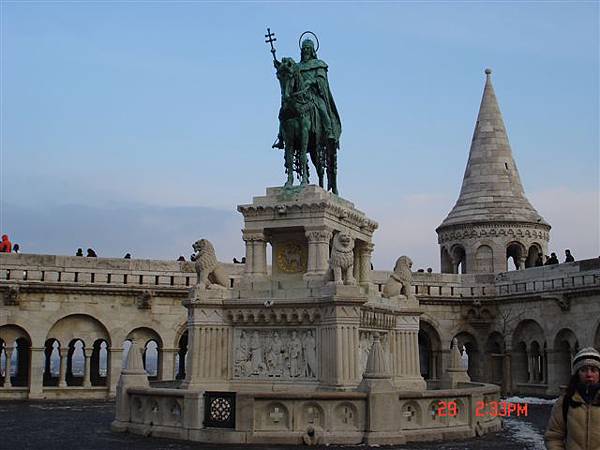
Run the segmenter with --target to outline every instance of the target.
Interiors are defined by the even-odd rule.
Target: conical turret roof
[[[468,160],[459,197],[455,205],[438,229],[452,225],[486,222],[522,222],[547,224],[525,197],[518,170],[513,158],[505,127],[491,80],[491,70],[486,68],[486,82],[472,141]]]

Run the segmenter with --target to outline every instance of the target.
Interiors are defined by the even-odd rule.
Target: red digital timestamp
[[[528,404],[526,404],[498,401],[492,401],[488,402],[478,401],[476,403],[475,414],[476,417],[501,417],[520,416],[528,416]],[[455,417],[459,412],[457,404],[455,401],[439,401],[438,403],[437,416],[444,417]]]

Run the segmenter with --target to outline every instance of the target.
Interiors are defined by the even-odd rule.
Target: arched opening
[[[123,355],[125,364],[132,339],[135,339],[142,352],[142,359],[145,370],[148,374],[149,380],[156,380],[161,379],[162,367],[162,340],[155,330],[143,327],[132,330],[128,335],[124,344],[124,350]]]
[[[419,331],[418,335],[420,368],[421,374],[425,380],[437,381],[441,377],[442,369],[442,357],[441,340],[437,331],[433,325],[428,322],[421,320],[419,324]]]
[[[106,378],[108,370],[108,344],[106,340],[102,339],[99,339],[94,342],[90,362],[90,378],[92,386],[106,386]]]
[[[43,379],[43,386],[58,386],[60,369],[60,343],[55,339],[48,339],[45,343],[45,359]]]
[[[554,357],[554,369],[556,380],[560,385],[564,385],[568,384],[572,371],[572,359],[579,349],[579,345],[575,335],[572,330],[566,328],[559,331],[556,336],[554,343],[553,355]]]
[[[544,366],[541,348],[539,343],[537,341],[533,341],[530,346],[530,354],[532,371],[532,375],[531,375],[533,383],[542,383],[544,376]]]
[[[463,363],[468,370],[468,374],[472,381],[480,381],[480,355],[476,339],[473,335],[465,331],[458,333],[454,338],[458,339],[459,350],[461,351]],[[452,344],[450,342],[450,349]]]
[[[487,381],[490,383],[501,385],[503,380],[504,354],[504,338],[499,332],[493,332],[487,339],[485,351],[486,351],[487,369]]]
[[[30,367],[30,359],[31,339],[24,329],[16,325],[4,325],[0,327],[0,342],[2,346],[0,353],[0,364],[2,376],[2,386],[7,387],[25,387],[29,385]]]
[[[47,336],[45,353],[46,359],[45,381],[50,385],[55,385],[54,373],[51,369],[52,363],[48,360],[53,358],[56,349],[53,341],[59,341],[64,347],[60,348],[58,364],[59,369],[58,382],[58,387],[75,386],[82,386],[86,387],[106,385],[106,376],[102,377],[98,374],[102,365],[107,372],[108,368],[108,351],[110,344],[108,332],[102,323],[93,317],[83,314],[73,314],[60,319],[52,326]]]
[[[479,273],[494,273],[493,255],[493,251],[491,247],[487,245],[482,245],[476,250],[475,261],[475,271]]]
[[[442,247],[441,250],[441,273],[454,273],[454,265],[451,257],[446,247]]]
[[[547,359],[546,342],[543,330],[537,322],[531,319],[527,319],[519,323],[514,332],[512,342],[519,342],[518,346],[513,351],[513,362],[512,366],[513,374],[513,379],[520,383],[537,384],[543,384],[547,383]]]
[[[188,334],[187,329],[182,335],[178,343],[178,351],[176,355],[176,379],[185,379],[186,373],[186,361],[188,349]]]
[[[148,378],[151,380],[157,379],[158,373],[158,361],[159,355],[158,351],[159,345],[155,340],[151,340],[146,343],[142,356],[144,368],[148,374]]]
[[[515,347],[513,351],[512,360],[513,377],[517,383],[527,383],[529,379],[529,364],[528,360],[527,347],[524,341],[520,341]]]
[[[455,245],[452,250],[453,264],[453,273],[459,273],[463,274],[467,273],[466,257],[466,253],[465,248],[459,245]]]
[[[536,244],[534,244],[529,247],[527,258],[525,264],[525,268],[534,267],[541,264],[537,264],[538,258],[541,254],[543,257],[542,251],[540,246]]]
[[[525,249],[522,244],[516,242],[512,242],[508,244],[506,251],[507,266],[507,270],[518,270],[524,268],[525,258]]]
[[[67,361],[66,380],[67,386],[83,386],[84,375],[85,371],[85,357],[84,353],[85,343],[80,339],[73,339],[68,346]]]

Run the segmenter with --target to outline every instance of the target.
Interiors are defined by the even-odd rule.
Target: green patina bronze
[[[329,85],[327,74],[328,65],[317,57],[314,41],[310,39],[303,39],[301,45],[301,59],[298,64],[291,58],[285,57],[277,61],[273,44],[275,35],[267,29],[266,42],[270,44],[277,76],[281,89],[281,107],[279,113],[279,131],[277,140],[272,147],[284,149],[287,180],[284,187],[293,186],[295,172],[302,186],[309,183],[308,154],[315,168],[319,181],[319,186],[324,187],[324,176],[327,175],[327,190],[331,190],[334,194],[338,194],[337,183],[337,154],[341,132],[341,121]]]

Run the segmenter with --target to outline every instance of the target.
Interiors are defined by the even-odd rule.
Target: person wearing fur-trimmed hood
[[[553,408],[545,437],[548,450],[600,450],[600,353],[592,347],[581,349],[576,355],[573,361],[573,373],[565,394],[558,399]]]

